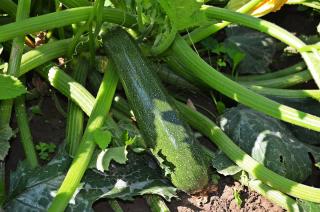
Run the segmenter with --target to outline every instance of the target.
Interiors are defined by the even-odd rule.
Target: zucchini
[[[103,38],[104,43],[104,47],[109,57],[113,61],[131,107],[133,111],[142,135],[152,153],[158,161],[160,166],[164,169],[174,185],[178,188],[186,192],[191,193],[198,191],[206,186],[208,182],[208,167],[202,156],[201,148],[194,137],[189,126],[183,121],[180,114],[174,106],[174,102],[168,95],[154,72],[150,69],[150,62],[146,60],[132,38],[123,29],[117,29],[107,33]]]

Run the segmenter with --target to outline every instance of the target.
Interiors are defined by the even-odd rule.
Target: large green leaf
[[[200,13],[201,2],[199,2],[195,0],[173,0],[169,1],[165,0],[159,0],[160,4],[165,11],[169,18],[170,18],[172,25],[175,25],[178,30],[183,30],[187,28],[203,24],[206,20],[205,14],[201,12]]]
[[[286,127],[283,123],[278,120],[265,115],[256,111],[240,106],[230,109],[219,118],[219,122],[220,126],[231,139],[242,149],[256,160],[277,173],[295,181],[302,182],[311,174],[312,163],[308,155],[309,149],[302,143],[298,141]]]
[[[14,135],[12,130],[8,125],[0,129],[0,160],[4,160],[10,148],[10,144],[9,142],[10,138]]]
[[[275,40],[269,36],[263,33],[252,30],[244,27],[233,26],[226,29],[227,37],[224,43],[226,49],[229,46],[233,48],[233,45],[235,45],[245,54],[245,58],[241,61],[237,68],[237,72],[241,74],[261,74],[265,73],[270,72],[269,66],[271,63],[276,50]]]
[[[100,198],[119,198],[125,200],[131,200],[134,196],[146,194],[158,194],[169,200],[175,195],[176,189],[170,185],[168,181],[164,179],[157,165],[148,155],[138,155],[134,153],[128,153],[129,162],[125,165],[111,164],[110,169],[106,174],[95,169],[87,171],[83,179],[80,187],[77,191],[75,196],[70,202],[67,211],[92,211],[91,205]],[[5,208],[8,211],[46,211],[52,199],[52,197],[64,178],[71,161],[65,157],[60,157],[50,162],[48,165],[34,170],[25,171],[23,167],[11,175],[11,186],[9,200]]]
[[[0,75],[0,100],[3,99],[7,99],[14,98],[18,96],[27,92],[26,88],[23,85],[18,79],[12,76],[1,74]]]

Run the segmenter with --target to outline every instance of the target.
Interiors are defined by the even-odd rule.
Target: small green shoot
[[[234,188],[233,191],[233,195],[236,203],[241,209],[241,206],[243,202],[240,195],[240,191]]]
[[[213,93],[211,91],[210,94],[214,103],[216,107],[216,109],[219,115],[223,114],[226,108],[225,104],[221,101],[217,101]]]
[[[50,159],[50,155],[55,152],[56,146],[56,145],[52,143],[48,143],[40,142],[40,143],[36,145],[36,150],[38,151],[38,155],[40,159],[48,161]]]

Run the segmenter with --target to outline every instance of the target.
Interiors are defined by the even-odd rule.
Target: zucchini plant
[[[320,188],[303,183],[319,166],[320,160],[318,135],[320,131],[320,118],[316,110],[318,106],[320,80],[319,33],[309,37],[299,36],[264,18],[265,14],[281,11],[285,3],[292,5],[300,4],[299,10],[292,6],[293,10],[313,20],[319,18],[319,4],[314,1],[253,0],[229,1],[164,0],[152,1],[57,0],[44,4],[38,0],[0,0],[0,209],[16,211],[44,210],[53,211],[75,210],[80,211],[91,211],[94,203],[99,199],[106,199],[113,211],[123,211],[121,200],[130,200],[142,194],[152,211],[170,211],[164,200],[169,201],[178,195],[177,191],[202,194],[209,187],[211,175],[230,175],[288,211],[320,211]],[[43,147],[50,144],[51,135],[47,135],[48,143],[42,144],[34,132],[35,121],[56,114],[45,113],[31,114],[28,109],[36,102],[47,98],[47,93],[53,93],[56,109],[65,114],[65,140],[60,141],[51,161],[37,160],[36,148],[42,152],[40,158],[51,159]],[[11,161],[19,151],[14,148],[10,151],[10,143],[18,132],[25,158],[11,174],[4,172],[15,167],[5,168],[8,153]],[[284,46],[297,56],[295,65],[283,65],[276,71],[268,66],[276,64],[275,52],[288,61],[289,56]],[[220,101],[226,108],[218,113],[203,101],[190,101],[189,96],[203,97]],[[199,134],[211,141],[215,148],[204,147],[203,143],[198,141]],[[240,29],[238,34],[228,33],[235,28]],[[307,102],[313,99],[312,106]]]

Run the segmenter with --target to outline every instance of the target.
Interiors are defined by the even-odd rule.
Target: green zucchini
[[[160,166],[165,170],[174,185],[178,188],[186,192],[192,193],[205,187],[208,182],[208,167],[205,162],[199,145],[192,134],[190,127],[183,121],[172,100],[167,94],[156,75],[149,66],[150,62],[146,60],[132,38],[124,30],[119,29],[109,32],[103,37],[105,50],[110,58],[114,63],[129,102],[133,111],[142,135],[152,153],[158,161]]]

